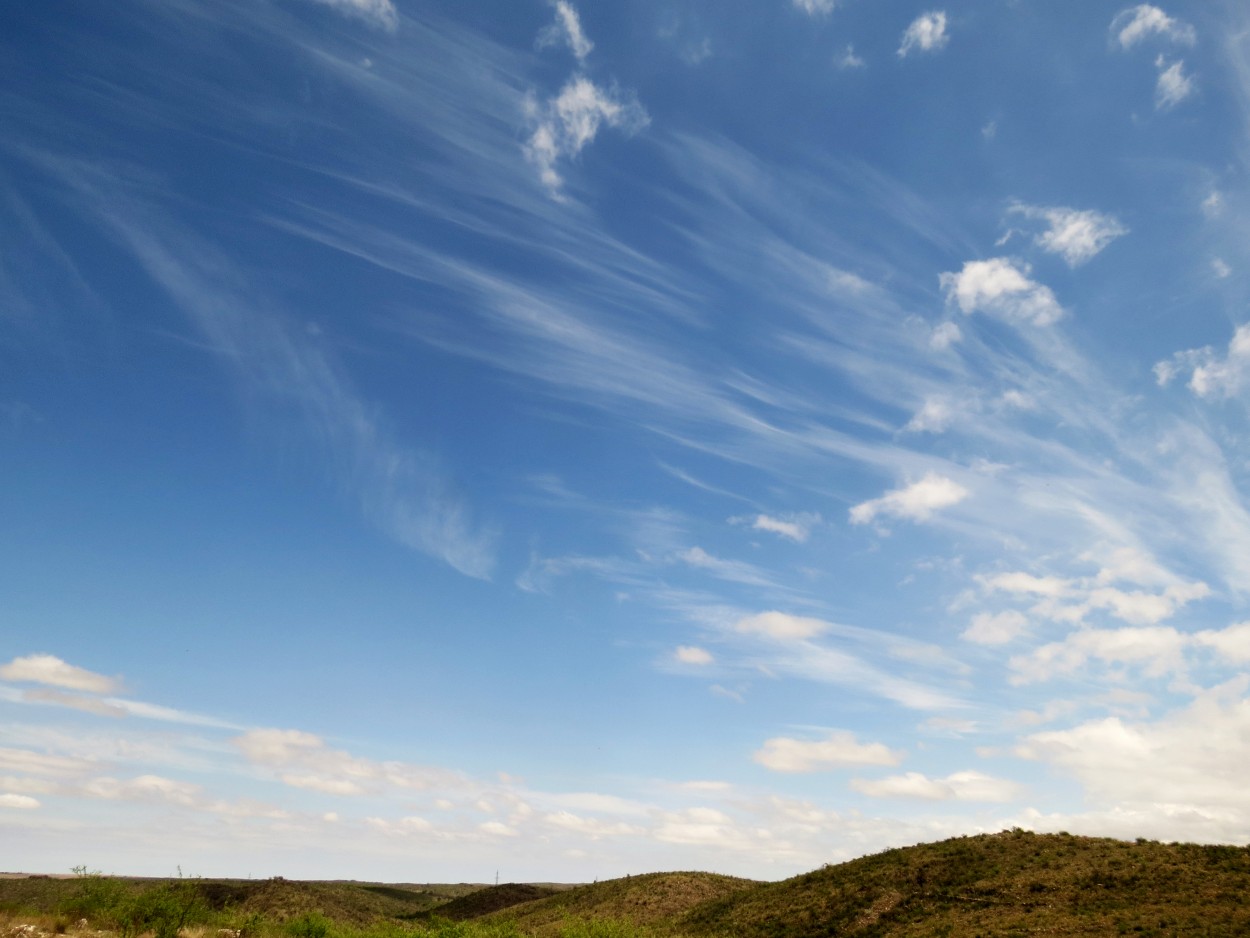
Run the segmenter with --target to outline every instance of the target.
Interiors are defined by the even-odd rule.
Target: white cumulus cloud
[[[793,5],[797,8],[810,15],[825,15],[830,13],[836,7],[836,0],[793,0]]]
[[[1048,326],[1064,316],[1064,310],[1049,288],[1030,279],[1031,269],[1027,264],[1019,264],[1008,258],[999,257],[987,260],[966,262],[961,272],[947,272],[940,275],[940,284],[947,294],[947,301],[956,303],[964,314],[982,312],[1016,324],[1027,323],[1038,326]]]
[[[541,104],[531,100],[527,108],[534,128],[524,147],[525,156],[538,170],[543,183],[557,198],[564,182],[557,166],[561,161],[575,157],[595,138],[601,127],[606,126],[630,134],[638,132],[650,122],[647,113],[635,99],[616,88],[601,88],[584,75],[576,75],[569,80],[557,96]]]
[[[1046,251],[1058,254],[1072,267],[1085,263],[1098,254],[1115,239],[1128,233],[1128,229],[1112,216],[1089,210],[1079,210],[1063,207],[1043,207],[1016,203],[1011,206],[1010,212],[1032,219],[1044,221],[1048,229],[1035,237],[1035,243]]]
[[[1193,652],[1213,654],[1218,662],[1227,666],[1241,667],[1250,661],[1250,623],[1238,623],[1223,629],[1210,629],[1192,633],[1184,633],[1172,627],[1155,625],[1112,629],[1087,629],[1074,632],[1061,641],[1047,644],[1027,654],[1012,658],[1009,665],[1013,673],[1011,680],[1016,685],[1045,681],[1075,673],[1095,661],[1114,667],[1139,666],[1146,676],[1155,677],[1184,673],[1188,662],[1187,655]]]
[[[980,645],[1000,645],[1010,643],[1024,634],[1028,626],[1028,618],[1017,610],[1008,610],[997,613],[981,613],[974,616],[969,627],[960,635],[963,639]]]
[[[931,11],[918,16],[905,30],[897,53],[900,57],[904,57],[914,50],[929,51],[939,50],[947,44],[949,37],[946,31],[947,25],[947,14],[943,11]]]
[[[773,771],[792,773],[799,773],[850,766],[869,765],[897,765],[903,756],[881,743],[860,743],[853,732],[836,730],[822,740],[802,740],[779,736],[768,740],[753,756],[754,761]]]
[[[850,509],[849,516],[852,524],[866,524],[883,515],[915,521],[924,521],[930,518],[934,512],[958,504],[971,494],[965,487],[946,477],[931,472],[913,484],[888,492],[881,497],[858,504]]]
[[[679,663],[700,666],[710,665],[715,660],[710,652],[700,647],[694,646],[679,646],[674,653],[674,657]]]
[[[24,795],[9,793],[0,793],[0,808],[4,808],[24,810],[31,810],[39,808],[41,804],[38,800],[32,797]]]
[[[1165,386],[1185,372],[1189,373],[1188,388],[1200,398],[1229,398],[1239,393],[1250,378],[1250,323],[1236,329],[1226,352],[1222,357],[1210,346],[1178,352],[1169,359],[1155,364],[1154,370],[1159,386]]]
[[[1093,720],[1068,729],[1043,732],[1028,736],[1015,751],[1020,757],[1046,762],[1078,778],[1091,798],[1126,808],[1141,808],[1158,819],[1163,811],[1190,813],[1195,822],[1215,811],[1225,815],[1225,829],[1242,830],[1250,819],[1250,804],[1245,785],[1245,766],[1250,763],[1250,699],[1245,698],[1249,679],[1245,676],[1202,693],[1190,705],[1155,722],[1130,722],[1118,717]],[[1228,810],[1236,812],[1236,818],[1228,819]],[[1233,840],[1244,841],[1244,834],[1239,834]]]
[[[776,611],[770,611],[739,619],[734,627],[738,633],[760,635],[776,641],[803,641],[813,638],[829,629],[829,623],[816,618],[795,616]]]
[[[1141,4],[1121,11],[1113,18],[1110,27],[1113,40],[1122,49],[1129,49],[1151,36],[1156,36],[1185,45],[1192,45],[1197,40],[1193,26],[1167,15],[1161,8],[1148,4]]]

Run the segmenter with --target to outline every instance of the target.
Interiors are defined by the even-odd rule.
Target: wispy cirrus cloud
[[[16,658],[0,667],[0,679],[22,683],[35,683],[73,690],[99,694],[112,693],[120,689],[120,681],[115,678],[107,677],[67,663],[55,656],[47,654],[33,654]]]
[[[313,0],[323,5],[329,6],[351,16],[359,18],[393,33],[399,26],[399,14],[392,0]]]
[[[250,392],[278,411],[294,406],[311,438],[324,447],[331,462],[347,467],[347,480],[365,517],[401,544],[438,558],[468,576],[488,579],[494,567],[497,531],[478,522],[435,455],[398,444],[366,401],[359,396],[346,373],[307,330],[298,329],[257,300],[258,292],[245,287],[246,274],[220,253],[152,208],[144,209],[120,193],[108,194],[81,177],[71,183],[84,188],[98,212],[96,220],[126,246],[147,274],[177,302],[179,308],[212,346],[222,351]]]
[[[564,42],[579,61],[584,61],[594,47],[594,43],[590,41],[583,31],[578,10],[567,0],[556,0],[552,3],[556,18],[555,22],[540,32],[537,42],[539,49]]]
[[[819,15],[826,15],[832,12],[837,3],[837,0],[792,0],[793,6],[812,16]]]
[[[1159,72],[1156,84],[1155,103],[1157,110],[1169,110],[1194,94],[1196,87],[1193,76],[1185,72],[1183,60],[1168,61],[1161,55],[1156,61],[1156,66]]]
[[[747,524],[754,530],[768,532],[798,543],[806,543],[813,528],[821,523],[821,516],[817,513],[806,512],[779,516],[760,514],[750,517],[732,518],[730,523]]]

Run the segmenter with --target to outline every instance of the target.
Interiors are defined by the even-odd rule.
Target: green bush
[[[320,912],[309,912],[287,922],[285,929],[290,938],[326,938],[331,929],[332,921]]]
[[[98,871],[88,872],[86,865],[72,868],[78,882],[74,892],[64,904],[62,911],[68,916],[75,919],[85,918],[94,925],[108,925],[116,927],[120,924],[122,911],[130,901],[131,895],[125,884],[114,878],[104,876]]]
[[[179,879],[167,882],[149,889],[136,896],[123,907],[120,924],[121,938],[132,938],[149,931],[153,932],[155,938],[177,938],[183,927],[203,920],[206,916],[206,911],[195,880],[182,878],[180,873]]]

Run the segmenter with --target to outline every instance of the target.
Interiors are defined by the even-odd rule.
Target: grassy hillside
[[[646,874],[581,886],[485,917],[489,921],[511,920],[524,933],[539,935],[557,934],[568,920],[612,920],[647,926],[659,926],[702,904],[724,898],[758,885],[754,881],[707,873],[676,872]]]
[[[38,938],[66,931],[84,938],[423,938],[832,938],[973,938],[993,936],[1250,936],[1250,848],[1118,841],[1066,835],[1037,835],[1018,830],[893,850],[770,884],[704,873],[654,873],[571,888],[551,894],[541,886],[428,886],[276,880],[124,880],[107,877],[0,879],[0,934]],[[80,917],[90,920],[89,932],[79,932],[75,924]]]
[[[214,913],[230,913],[241,919],[254,917],[280,923],[315,911],[339,923],[361,925],[383,920],[402,920],[430,911],[454,899],[482,889],[476,884],[418,885],[393,885],[350,882],[307,882],[276,878],[263,880],[193,879],[183,881],[197,894],[204,909]],[[97,881],[108,885],[113,903],[167,886],[171,880],[115,877],[60,878],[36,876],[20,878],[0,878],[0,913],[15,914],[25,912],[48,915],[64,912],[83,911],[82,892]]]
[[[916,936],[1111,935],[1123,934],[1201,936],[1250,935],[1250,849],[1230,847],[1158,844],[1015,831],[952,840],[891,851],[819,870],[702,905],[671,922],[675,932],[690,936],[734,936],[738,938],[814,938],[833,935],[900,938]]]

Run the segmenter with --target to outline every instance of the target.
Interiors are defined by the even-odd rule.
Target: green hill
[[[1192,936],[1250,935],[1250,848],[1129,842],[1066,835],[1037,835],[1017,830],[889,851],[773,883],[700,905],[670,923],[675,932],[694,938],[731,935],[735,938],[822,938],[835,935],[897,938],[927,936],[1095,935]]]
[[[215,913],[229,912],[240,918],[254,916],[281,923],[314,911],[343,924],[363,925],[382,920],[404,920],[423,914],[455,898],[480,890],[480,885],[393,885],[340,881],[298,881],[278,877],[263,880],[193,879],[186,881],[197,892],[204,906]],[[50,914],[74,907],[86,880],[74,877],[33,876],[0,878],[0,913],[15,914],[23,912]],[[167,883],[171,880],[124,877],[107,877],[123,895],[136,896]]]
[[[652,873],[554,891],[550,884],[420,886],[284,880],[187,880],[0,878],[0,934],[43,936],[68,929],[83,912],[87,898],[126,909],[149,891],[194,889],[202,909],[182,938],[245,926],[247,938],[705,938],[989,938],[993,936],[1250,936],[1250,848],[1032,834],[1018,829],[887,851],[778,882],[764,883],[707,873]],[[93,938],[110,938],[118,930],[101,914]],[[34,930],[19,924],[30,912],[42,917]]]

